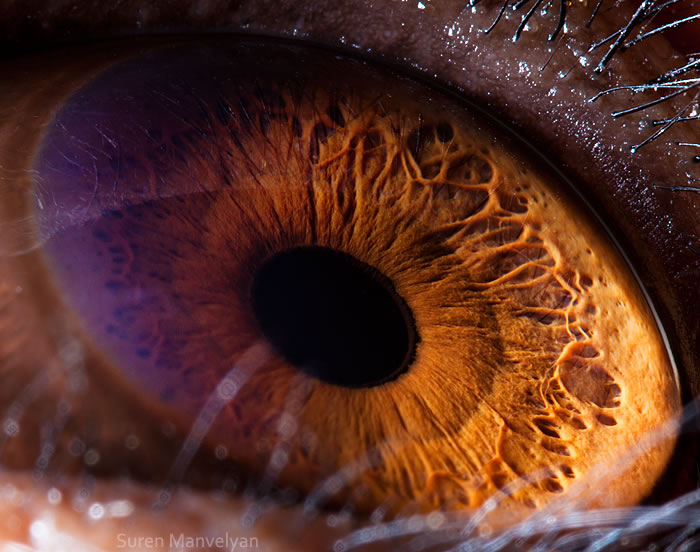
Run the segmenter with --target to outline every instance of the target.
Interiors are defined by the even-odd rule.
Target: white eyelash
[[[652,78],[645,83],[610,88],[589,99],[591,103],[606,94],[624,94],[635,95],[639,93],[652,94],[651,98],[629,109],[612,113],[615,118],[642,111],[648,112],[646,124],[652,130],[647,137],[631,147],[632,153],[657,140],[678,124],[700,124],[700,53],[690,55],[676,67]],[[626,50],[637,46],[648,38],[693,21],[700,21],[700,13],[677,19],[668,23],[653,25],[654,18],[683,0],[644,0],[630,18],[614,33],[590,45],[587,52],[592,54],[609,44],[607,49],[593,69],[596,74],[602,72],[616,55]],[[535,16],[547,16],[546,12],[555,0],[502,0],[492,24],[483,32],[488,33],[503,21],[503,16],[508,9],[515,11],[527,9],[513,35],[513,40],[517,41],[523,31]],[[660,119],[654,117],[654,107],[681,98],[688,100],[676,112],[673,117]],[[566,25],[568,14],[565,3],[560,1],[558,19],[548,38],[553,42],[562,31],[568,32]],[[687,185],[662,188],[681,193],[700,193],[700,188],[694,184],[700,180],[687,171]],[[618,0],[598,0],[585,27],[592,27],[602,8],[615,9]],[[672,146],[700,148],[700,143],[670,142]],[[700,150],[693,157],[693,161],[700,162]],[[470,0],[471,7],[479,4],[483,0]],[[698,250],[689,245],[689,249],[699,254]]]

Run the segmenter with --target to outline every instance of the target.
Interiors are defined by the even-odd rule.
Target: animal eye
[[[277,502],[301,504],[309,512],[342,511],[362,520],[403,519],[411,513],[488,511],[490,523],[523,517],[571,494],[591,506],[632,505],[644,497],[664,469],[674,443],[680,401],[678,383],[662,337],[635,278],[576,194],[534,152],[467,103],[381,68],[294,46],[222,41],[215,45],[147,49],[105,70],[94,60],[58,85],[60,101],[47,108],[43,136],[16,149],[33,153],[31,188],[17,186],[12,220],[22,220],[7,264],[8,288],[25,295],[10,307],[36,339],[18,342],[12,361],[31,369],[15,370],[15,389],[32,389],[45,399],[31,416],[23,406],[36,399],[10,402],[8,464],[23,468],[43,456],[51,430],[35,431],[42,417],[66,420],[71,438],[55,437],[48,459],[37,464],[36,475],[126,475],[161,486],[160,506],[168,502],[174,485],[271,495]],[[645,475],[640,479],[621,478],[604,501],[589,482],[595,468],[614,459]],[[663,422],[669,422],[643,455],[629,453],[630,446]]]

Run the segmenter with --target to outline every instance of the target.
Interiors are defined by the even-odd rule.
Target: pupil
[[[396,378],[406,371],[414,356],[417,336],[412,315],[404,301],[396,292],[390,280],[374,268],[342,252],[320,247],[300,247],[275,254],[262,265],[255,277],[252,290],[253,309],[266,338],[290,362],[305,373],[327,383],[349,387],[372,387]]]

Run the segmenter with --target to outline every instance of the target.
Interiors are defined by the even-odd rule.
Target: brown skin
[[[537,68],[542,62],[541,46],[546,29],[521,37],[522,55],[501,60],[508,47],[504,38],[512,32],[512,26],[498,27],[488,39],[496,48],[475,50],[467,44],[440,59],[437,54],[444,50],[443,39],[432,33],[462,17],[466,25],[486,26],[492,15],[459,14],[459,7],[448,3],[419,12],[413,6],[392,4],[390,9],[373,2],[373,7],[336,12],[315,4],[314,8],[277,2],[266,5],[258,1],[231,7],[210,6],[198,15],[189,3],[172,3],[158,11],[139,15],[138,6],[123,2],[110,13],[71,10],[73,4],[47,12],[24,4],[13,9],[27,11],[0,16],[8,32],[1,33],[18,46],[37,39],[82,40],[90,37],[186,25],[202,28],[220,27],[236,30],[242,22],[251,23],[245,30],[284,35],[291,26],[298,25],[302,34],[336,45],[340,36],[379,57],[409,59],[486,104],[520,128],[535,136],[533,140],[576,182],[607,221],[626,248],[656,304],[679,359],[687,396],[698,395],[698,359],[700,322],[696,306],[700,299],[697,283],[698,255],[686,246],[698,236],[697,194],[680,195],[650,187],[656,183],[669,186],[686,184],[685,172],[694,168],[685,149],[667,147],[666,141],[686,139],[693,131],[674,129],[668,138],[651,144],[633,156],[617,150],[621,143],[637,143],[647,134],[636,124],[642,117],[632,117],[625,129],[608,114],[638,101],[625,95],[610,95],[592,106],[573,94],[548,95],[552,82],[537,82],[529,87],[512,85],[512,79],[519,79],[518,62],[529,55]],[[650,70],[644,59],[645,50],[636,47],[612,63],[615,73],[590,80],[590,73],[568,55],[556,56],[546,71],[574,68],[567,78],[555,83],[559,89],[574,87],[586,98],[615,83],[644,82]],[[654,39],[654,67],[672,66],[671,51],[662,39]],[[601,26],[594,26],[595,36],[606,36],[606,29],[616,29],[617,21],[600,19]],[[590,149],[591,142],[602,141],[603,160]],[[674,113],[662,106],[654,115],[657,119]],[[394,35],[385,35],[377,29],[394,29]],[[25,15],[42,15],[26,24]],[[308,15],[300,25],[299,12]],[[118,408],[118,401],[103,408]],[[143,26],[133,23],[146,17]],[[500,67],[493,64],[496,58],[501,59]],[[662,222],[671,219],[673,227]],[[463,72],[465,64],[473,69]],[[69,21],[60,26],[55,21]]]
[[[667,31],[664,35],[676,49],[686,54],[692,54],[700,51],[700,19],[694,19]],[[656,19],[654,27],[665,25],[683,19],[692,17],[698,15],[698,6],[696,0],[687,0],[677,3],[661,13]]]

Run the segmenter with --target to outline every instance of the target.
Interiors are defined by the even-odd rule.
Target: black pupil
[[[406,371],[413,358],[417,337],[412,315],[402,298],[396,292],[390,280],[373,268],[344,253],[321,247],[300,247],[275,254],[263,264],[255,277],[252,294],[254,312],[266,337],[285,358],[305,373],[325,382],[346,387],[370,387],[390,381]]]

